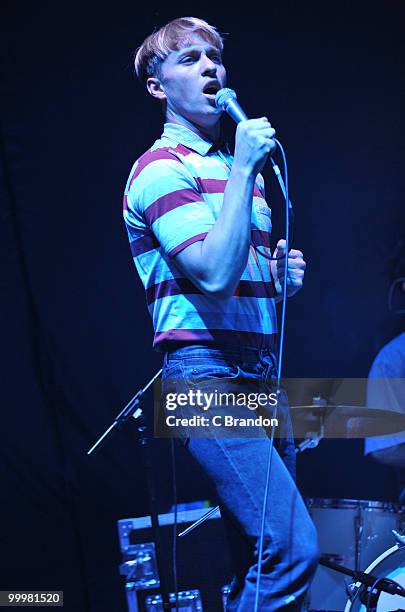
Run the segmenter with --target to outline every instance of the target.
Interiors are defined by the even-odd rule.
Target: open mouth
[[[208,83],[204,86],[203,90],[203,94],[209,97],[215,98],[216,93],[218,92],[220,88],[220,84],[216,81],[214,82]]]

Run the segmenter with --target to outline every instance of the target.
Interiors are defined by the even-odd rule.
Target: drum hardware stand
[[[308,432],[306,437],[295,449],[296,454],[304,452],[306,450],[316,448],[321,440],[324,438],[324,424],[322,419],[319,428],[319,432]]]
[[[152,466],[151,440],[149,435],[144,413],[141,407],[141,402],[144,394],[160,375],[163,370],[159,370],[143,389],[142,387],[122,410],[107,429],[90,449],[87,453],[89,456],[100,445],[115,428],[122,428],[125,424],[130,422],[131,417],[135,420],[139,445],[140,443],[142,461],[144,470],[146,476],[152,527],[155,546],[156,556],[162,599],[163,610],[172,610],[172,606],[169,602],[169,592],[166,577],[162,563],[162,550],[158,518],[155,490],[153,479]]]
[[[397,531],[393,529],[392,528],[392,532],[400,547],[405,545],[405,535],[401,534]]]
[[[308,432],[304,440],[296,447],[295,451],[297,454],[305,451],[306,450],[316,448],[324,437],[324,417],[320,416],[319,431],[313,432]],[[315,406],[327,406],[327,400],[320,396],[314,396],[312,399],[312,404]]]
[[[366,607],[367,612],[376,612],[376,608],[380,594],[384,592],[405,598],[405,590],[399,583],[387,578],[379,578],[372,574],[356,570],[352,570],[342,565],[333,562],[321,555],[319,563],[324,566],[353,578],[357,582],[362,583],[359,594],[360,600]],[[351,599],[358,595],[351,594]],[[401,609],[396,612],[402,612]]]
[[[355,567],[356,571],[360,570],[361,547],[364,525],[363,513],[360,505],[357,509],[355,520],[355,535],[356,533],[355,542]]]
[[[183,537],[187,535],[193,530],[212,516],[218,514],[220,517],[220,510],[219,506],[215,506],[217,507],[212,508],[187,528],[178,534],[178,537]]]

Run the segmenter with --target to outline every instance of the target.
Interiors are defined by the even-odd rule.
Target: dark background
[[[387,313],[388,260],[404,228],[404,152],[400,113],[403,100],[404,3],[400,0],[373,2],[271,2],[240,11],[220,3],[193,4],[167,3],[160,9],[121,0],[105,3],[3,2],[1,13],[1,242],[1,358],[2,400],[0,453],[1,555],[0,589],[64,589],[68,610],[101,612],[126,610],[117,568],[119,561],[116,519],[147,514],[145,482],[133,433],[116,434],[95,457],[87,458],[86,450],[138,388],[144,385],[160,366],[161,358],[151,350],[152,329],[141,284],[132,263],[121,215],[122,192],[132,163],[161,133],[160,112],[133,77],[131,53],[153,29],[178,16],[192,14],[204,18],[228,34],[225,53],[229,81],[250,116],[268,114],[288,154],[292,197],[296,211],[295,245],[304,251],[308,265],[305,289],[288,304],[285,373],[292,376],[365,377],[378,348],[404,328],[404,321]],[[299,459],[299,484],[305,496],[397,499],[396,473],[362,456],[362,442],[327,442]],[[210,495],[197,469],[178,451],[179,501],[203,500]],[[162,512],[171,506],[170,455],[166,441],[155,442],[156,483]],[[269,169],[266,176],[276,224],[275,241],[281,236],[281,199]]]

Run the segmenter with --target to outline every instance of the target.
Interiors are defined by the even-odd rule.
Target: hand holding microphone
[[[271,126],[267,118],[265,117],[258,119],[252,119],[241,122],[238,126],[236,132],[234,163],[239,168],[245,168],[255,176],[262,170],[269,156],[276,149],[276,144],[272,138],[275,134],[275,130]]]
[[[236,97],[236,93],[227,87],[217,92],[215,100],[217,107],[226,112],[238,123],[235,144],[234,164],[239,171],[251,173],[255,177],[262,169],[268,158],[276,149],[276,144],[273,139],[275,132],[266,116],[259,119],[248,119],[246,115],[238,103]]]

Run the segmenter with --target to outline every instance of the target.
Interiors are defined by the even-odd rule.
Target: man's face
[[[167,102],[166,114],[167,120],[183,123],[190,123],[204,129],[211,129],[218,123],[221,113],[215,106],[215,95],[217,91],[226,85],[226,70],[222,63],[221,51],[197,34],[193,34],[180,50],[172,51],[162,64],[161,69],[161,83]]]

